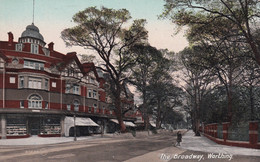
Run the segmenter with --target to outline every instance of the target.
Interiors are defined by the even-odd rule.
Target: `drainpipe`
[[[60,85],[61,83],[60,94],[60,108],[62,111],[62,102],[63,104],[62,95],[62,77],[60,73],[60,83],[61,81]]]
[[[76,114],[74,114],[74,141],[77,141],[76,132]]]
[[[83,96],[82,94],[83,98],[83,104],[84,112],[85,114],[85,110],[86,108],[85,109],[86,104],[85,106],[86,98],[86,88],[83,84]]]
[[[5,77],[6,73],[5,75],[6,71],[5,67],[5,63],[4,61],[3,74],[3,108],[5,108]]]

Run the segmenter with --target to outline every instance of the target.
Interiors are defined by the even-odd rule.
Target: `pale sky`
[[[130,12],[133,19],[147,19],[146,29],[149,31],[149,43],[153,46],[159,49],[168,49],[177,52],[183,49],[188,43],[182,34],[174,35],[174,25],[168,20],[158,20],[158,15],[162,13],[164,2],[163,0],[35,0],[34,24],[39,28],[40,32],[43,36],[46,43],[54,42],[54,48],[55,50],[65,54],[74,51],[80,54],[87,54],[88,52],[82,48],[78,47],[66,47],[64,42],[61,38],[61,31],[66,28],[76,25],[71,21],[74,14],[87,8],[92,6],[96,6],[99,8],[102,6],[109,8],[119,9],[124,8]],[[0,41],[7,41],[8,38],[7,33],[11,31],[14,35],[14,40],[17,41],[23,31],[25,30],[26,26],[31,24],[33,20],[33,0],[0,0]]]

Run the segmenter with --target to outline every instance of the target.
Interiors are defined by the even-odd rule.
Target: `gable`
[[[73,60],[64,67],[66,68],[63,68],[62,73],[63,76],[69,77],[82,78],[83,76],[82,72],[80,68],[75,60]]]

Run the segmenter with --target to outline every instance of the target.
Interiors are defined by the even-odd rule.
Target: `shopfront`
[[[45,115],[19,115],[9,114],[11,115],[6,115],[6,134],[7,138],[13,138],[15,137],[19,138],[19,137],[36,135],[41,136],[60,136],[61,134],[61,117],[59,116]]]

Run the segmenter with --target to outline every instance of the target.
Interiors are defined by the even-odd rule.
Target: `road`
[[[200,154],[204,154],[206,158],[206,154],[197,152],[182,150],[171,145],[176,138],[172,133],[166,133],[162,134],[159,134],[147,137],[137,138],[101,138],[90,140],[71,142],[59,144],[46,145],[30,146],[0,146],[0,161],[15,162],[53,162],[55,161],[70,162],[120,162],[124,161],[131,162],[131,161],[135,162],[140,161],[144,162],[149,161],[167,161],[159,159],[161,153],[157,151],[165,149],[171,150],[171,154],[176,153],[181,155]],[[248,161],[249,158],[245,156],[240,157],[234,156],[232,161],[240,160],[239,161],[243,160]],[[180,161],[180,159],[176,160],[172,159],[171,161]],[[151,153],[157,154],[153,157]],[[259,158],[256,158],[255,161],[260,160]],[[207,159],[202,160],[207,162]],[[147,159],[147,157],[151,158],[153,159]],[[192,161],[198,161],[197,159]]]

